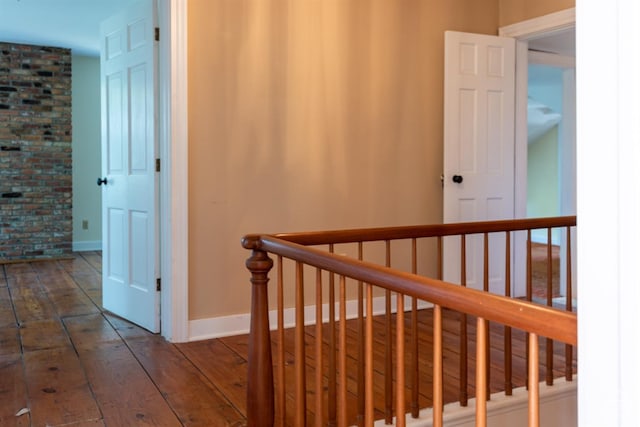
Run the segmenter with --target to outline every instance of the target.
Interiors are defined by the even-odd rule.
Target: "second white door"
[[[444,131],[443,210],[444,222],[458,222],[509,219],[514,217],[514,161],[515,139],[514,131],[515,87],[515,40],[510,38],[448,31],[445,35]],[[467,254],[466,285],[479,289],[483,287],[483,236],[468,236],[467,241]],[[460,283],[460,239],[445,239],[445,255],[444,280]],[[504,257],[490,259],[489,272],[491,291],[504,281]],[[492,253],[505,253],[497,249],[504,244],[504,237],[492,237],[489,242]]]

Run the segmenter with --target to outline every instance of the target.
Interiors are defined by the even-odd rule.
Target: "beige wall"
[[[499,26],[504,26],[541,16],[566,9],[575,7],[575,0],[499,0]]]
[[[241,235],[248,233],[441,222],[442,103],[443,33],[445,29],[497,34],[498,0],[456,0],[385,2],[360,1],[194,0],[189,2],[189,136],[190,319],[196,319],[249,312],[249,284],[244,262],[249,253],[240,247]]]
[[[240,247],[240,236],[250,232],[273,232],[440,222],[442,197],[439,177],[442,170],[443,41],[445,29],[497,35],[498,27],[574,6],[573,0],[448,0],[387,2],[324,0],[291,1],[283,0],[190,0],[189,5],[189,198],[190,320],[249,312],[249,284],[244,262],[249,253]]]

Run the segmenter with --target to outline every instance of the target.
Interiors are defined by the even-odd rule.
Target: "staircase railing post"
[[[242,245],[248,249],[252,249],[252,256],[246,260],[246,266],[251,273],[252,295],[250,333],[248,352],[247,390],[247,426],[272,426],[274,422],[274,394],[273,371],[269,319],[268,290],[267,285],[269,280],[268,274],[274,264],[266,252],[259,249],[259,240],[245,238]]]

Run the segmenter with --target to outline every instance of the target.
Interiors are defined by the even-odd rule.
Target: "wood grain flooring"
[[[193,361],[186,356],[185,349],[193,353],[190,345],[178,346],[106,312],[101,309],[101,258],[99,252],[75,254],[74,259],[0,265],[0,426],[240,426],[246,422],[240,401],[231,399],[222,392],[227,385],[217,386],[207,374],[206,366],[219,364],[219,360],[238,359],[238,369],[243,369],[245,362],[221,340],[216,340],[217,353],[197,354]],[[231,389],[239,388],[226,376],[223,381],[231,384]]]
[[[101,257],[99,252],[76,253],[71,259],[5,264],[0,266],[0,426],[241,426],[246,424],[245,414],[247,335],[175,345],[101,309]],[[457,313],[448,313],[445,319],[445,400],[450,401],[457,399]],[[492,390],[501,389],[501,327],[492,330]],[[514,385],[524,381],[524,345],[517,335],[514,339]],[[293,331],[286,331],[285,341],[288,374],[293,368]],[[355,402],[355,362],[351,353],[349,363],[350,401]],[[307,377],[312,380],[315,361],[310,350],[307,354]],[[431,401],[430,391],[424,386],[419,397],[421,405],[428,406]],[[430,321],[430,310],[423,310],[420,319],[426,331]],[[426,332],[420,338],[421,345],[430,346],[431,336]],[[355,324],[349,323],[348,333],[354,340],[357,335]],[[287,395],[287,408],[293,408],[293,394]],[[563,366],[562,353],[557,351],[557,366]],[[381,373],[382,363],[376,355],[376,371]],[[312,342],[315,331],[309,327],[307,337]],[[310,407],[308,423],[316,416]],[[430,361],[420,359],[426,370]],[[274,339],[274,354],[280,344]],[[289,373],[287,383],[293,378]]]

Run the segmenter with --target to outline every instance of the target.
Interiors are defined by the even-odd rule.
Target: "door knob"
[[[452,178],[453,182],[459,184],[463,182],[463,177],[460,175],[454,175]]]
[[[100,186],[104,184],[105,185],[107,184],[107,180],[106,177],[101,179],[101,178],[98,177],[97,181],[97,185]]]

